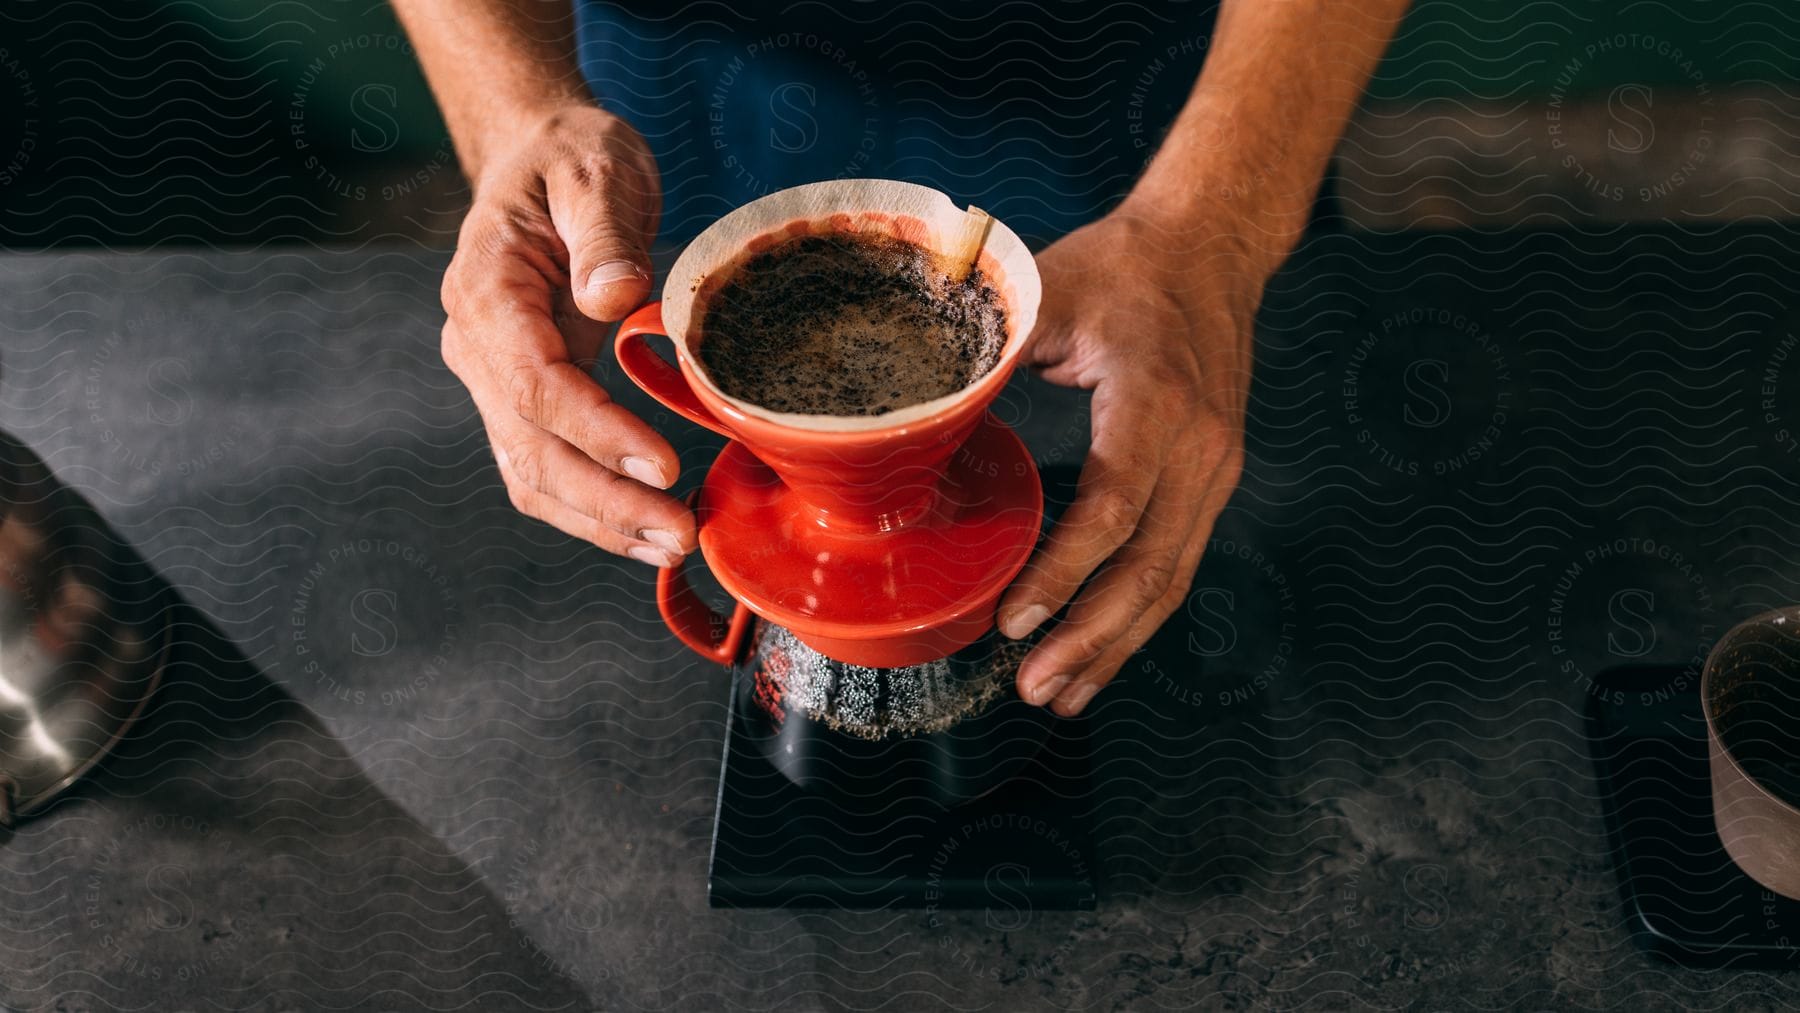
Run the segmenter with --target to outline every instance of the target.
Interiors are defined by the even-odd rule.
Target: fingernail
[[[664,477],[661,468],[654,462],[646,458],[632,456],[624,458],[621,464],[627,475],[638,481],[656,488],[666,488],[669,483]]]
[[[1022,639],[1038,628],[1051,614],[1048,608],[1040,604],[1012,608],[1003,613],[999,620],[999,628],[1004,635],[1012,639]]]
[[[1099,686],[1092,683],[1083,683],[1069,689],[1066,697],[1057,709],[1063,716],[1073,716],[1081,712],[1086,705],[1098,691]]]
[[[1036,685],[1027,690],[1027,701],[1035,706],[1042,706],[1055,698],[1057,694],[1070,680],[1070,674],[1058,674],[1039,681]]]
[[[628,551],[628,555],[642,562],[661,568],[673,567],[675,561],[664,550],[648,546],[632,546]]]
[[[590,274],[587,284],[590,289],[628,280],[648,280],[648,276],[637,264],[626,261],[609,261],[598,266]]]
[[[682,551],[678,537],[675,532],[664,529],[644,529],[639,532],[639,537],[665,550],[673,556],[680,556]]]

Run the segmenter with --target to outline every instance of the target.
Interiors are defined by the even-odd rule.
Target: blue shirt
[[[1038,246],[1097,217],[1124,195],[1190,91],[1206,52],[1215,9],[1211,0],[1002,2],[992,7],[931,0],[744,0],[730,4],[707,0],[672,5],[634,0],[575,0],[581,67],[600,104],[631,122],[645,136],[658,160],[665,194],[661,239],[683,243],[723,213],[774,190],[827,178],[891,177],[933,186],[959,203],[979,205]]]

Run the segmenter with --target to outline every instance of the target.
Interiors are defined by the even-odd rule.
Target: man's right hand
[[[623,121],[589,104],[569,103],[528,121],[506,125],[483,143],[483,164],[474,180],[475,195],[441,291],[448,317],[441,346],[446,363],[468,388],[484,423],[511,500],[519,510],[602,548],[659,566],[670,565],[696,546],[694,519],[684,505],[663,492],[678,476],[678,457],[665,439],[609,397],[588,372],[608,333],[601,323],[617,321],[646,301],[652,285],[647,249],[657,229],[661,200],[656,164],[643,138]]]

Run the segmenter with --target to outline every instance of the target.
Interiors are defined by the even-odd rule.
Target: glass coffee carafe
[[[780,625],[759,621],[738,677],[738,697],[734,703],[743,731],[777,769],[799,786],[850,802],[880,806],[918,798],[946,806],[977,798],[1019,773],[1043,747],[1055,716],[1018,698],[1012,684],[1020,661],[1033,642],[1009,640],[994,632],[947,657],[915,665],[887,668],[860,666],[826,658]]]

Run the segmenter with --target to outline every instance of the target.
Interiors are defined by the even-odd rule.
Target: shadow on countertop
[[[183,603],[174,608],[177,641],[162,686],[139,724],[87,780],[0,845],[0,862],[16,916],[0,927],[6,1004],[34,1008],[60,999],[113,1008],[187,1008],[206,1002],[230,1008],[471,1008],[590,1009],[596,1004],[528,937],[479,874],[375,786],[313,713],[275,684],[193,608]]]

